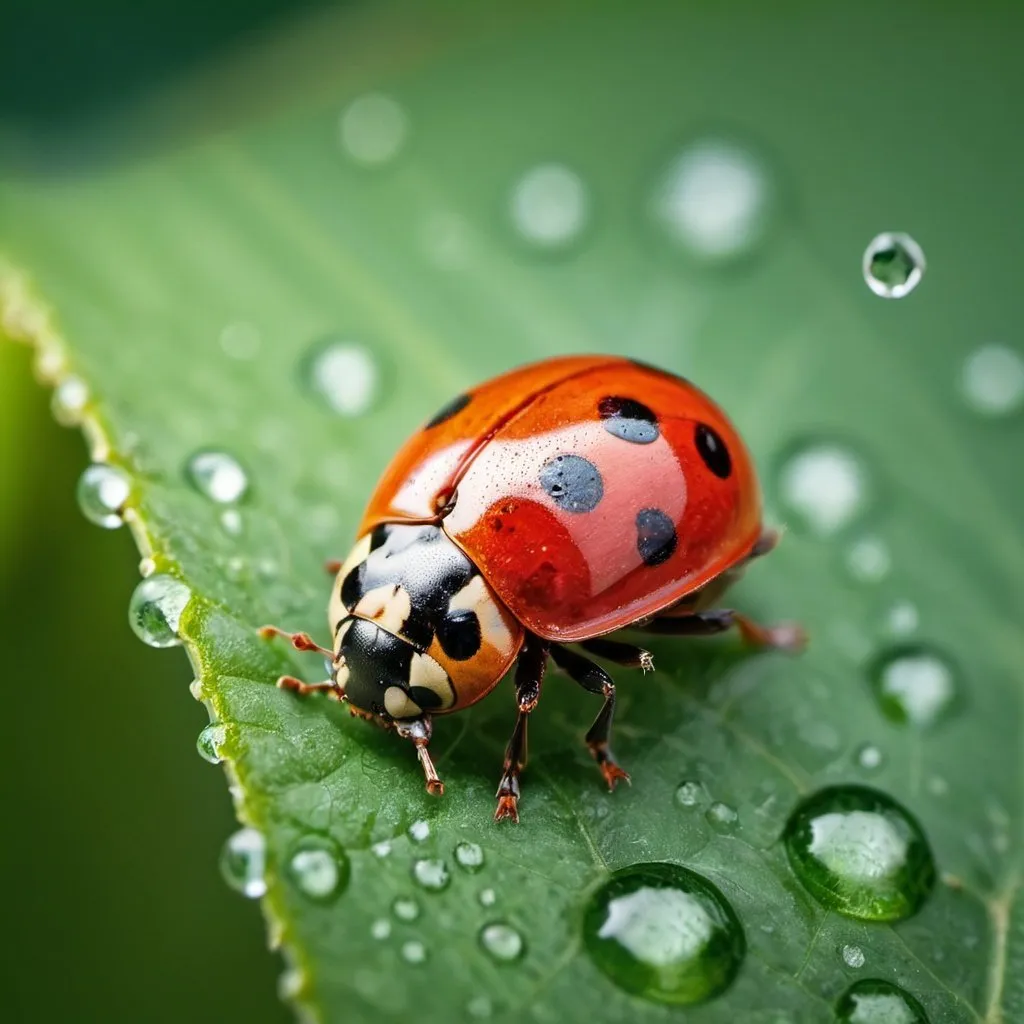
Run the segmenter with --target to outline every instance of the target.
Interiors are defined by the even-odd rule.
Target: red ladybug
[[[570,677],[605,701],[585,739],[610,788],[627,775],[614,761],[609,744],[616,690],[609,674],[580,650],[617,664],[653,669],[649,652],[605,635],[625,627],[672,635],[710,635],[735,627],[753,645],[794,649],[804,640],[798,626],[761,627],[733,610],[713,607],[748,561],[771,550],[778,536],[762,527],[759,489],[749,453],[723,411],[696,387],[680,377],[622,357],[583,356],[552,359],[510,371],[450,401],[405,444],[382,476],[359,527],[357,544],[338,570],[328,609],[334,649],[319,648],[306,634],[285,634],[299,650],[319,650],[330,659],[332,679],[314,685],[284,676],[277,685],[303,694],[323,691],[414,742],[431,794],[444,791],[428,752],[432,715],[465,709],[491,691],[514,662],[518,719],[506,751],[495,819],[517,818],[528,717],[538,702],[548,656]],[[265,637],[282,632],[263,627]]]

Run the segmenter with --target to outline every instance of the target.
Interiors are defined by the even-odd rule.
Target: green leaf
[[[880,22],[870,7],[794,20],[653,8],[602,15],[569,6],[556,15],[523,10],[497,21],[437,14],[427,26],[396,8],[325,14],[137,110],[124,138],[142,125],[173,126],[175,143],[141,157],[127,145],[94,168],[45,180],[10,173],[0,186],[8,262],[0,272],[4,332],[34,340],[54,383],[80,378],[89,392],[82,416],[95,458],[123,466],[133,481],[129,518],[143,554],[190,589],[179,632],[196,667],[244,821],[267,837],[268,927],[292,964],[285,991],[323,1021],[501,1019],[662,1021],[671,1011],[608,980],[582,938],[598,891],[617,870],[668,861],[713,883],[741,924],[747,948],[734,983],[685,1018],[713,1022],[825,1021],[852,982],[876,978],[905,988],[935,1022],[1016,1020],[1024,1010],[1020,973],[1022,575],[1021,415],[983,417],[959,392],[963,360],[985,342],[1018,343],[1022,307],[1006,226],[1020,222],[1022,200],[1001,101],[1020,76],[1010,21],[978,18],[969,37],[955,20]],[[628,353],[690,376],[729,409],[764,472],[771,516],[793,526],[779,549],[749,572],[734,601],[764,620],[801,619],[813,639],[805,656],[743,655],[733,641],[657,641],[655,676],[620,669],[616,750],[634,785],[606,795],[579,739],[596,710],[593,699],[554,677],[534,718],[520,828],[492,823],[493,791],[514,712],[508,683],[471,711],[437,723],[433,750],[449,791],[429,799],[408,746],[320,700],[298,700],[272,686],[282,670],[318,679],[318,666],[254,635],[264,621],[326,637],[324,559],[344,556],[369,489],[402,439],[456,391],[518,362],[586,350]],[[919,820],[941,877],[912,918],[867,923],[824,910],[793,872],[781,834],[802,798],[846,782],[880,789]],[[750,201],[736,236],[711,187],[672,233],[659,218],[656,195],[680,154],[711,139]],[[897,303],[875,297],[859,277],[860,254],[877,231],[908,228],[924,246],[931,266],[916,293]],[[340,416],[308,386],[310,359],[331,339],[358,347],[378,370],[379,395],[360,415]],[[921,696],[921,673],[886,683],[878,658],[910,641],[949,666],[954,696],[942,708],[893,698],[893,687]],[[187,480],[189,459],[207,449],[231,454],[248,474],[238,525]],[[315,840],[342,851],[337,896],[312,900],[289,869],[298,846]],[[531,244],[510,223],[510,193],[529,170],[555,161],[579,176],[547,178],[557,200],[520,193],[519,216],[548,238],[580,228],[563,246]],[[818,442],[840,454],[823,462],[852,503],[810,474],[811,524],[792,498],[793,455]],[[339,146],[339,115],[355,98],[380,90],[399,106],[370,108],[373,138],[349,120],[348,147],[393,158],[368,168]],[[439,892],[416,881],[416,860],[443,861],[449,879]],[[457,843],[483,849],[477,871],[459,865]],[[994,383],[1013,399],[1012,356]],[[286,87],[268,89],[267,55]],[[366,398],[349,376],[346,402]]]

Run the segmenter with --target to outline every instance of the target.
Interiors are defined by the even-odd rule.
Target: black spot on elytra
[[[698,453],[709,470],[715,475],[723,479],[728,478],[732,470],[731,458],[723,440],[713,429],[704,424],[697,424],[695,431],[695,443]]]
[[[614,436],[631,443],[648,444],[658,439],[660,433],[655,413],[648,407],[635,399],[618,396],[605,396],[598,402],[598,411],[605,429]]]
[[[342,640],[341,652],[349,672],[345,687],[346,697],[355,707],[368,710],[378,706],[383,707],[384,695],[389,686],[398,686],[404,690],[408,689],[411,660],[414,650],[410,644],[370,621],[354,617]]]
[[[478,616],[471,609],[459,609],[448,614],[437,626],[436,635],[442,649],[448,657],[458,661],[466,660],[474,656],[480,649],[482,638]]]
[[[583,457],[571,454],[562,454],[549,459],[541,468],[539,479],[542,486],[558,507],[568,512],[579,513],[589,512],[596,508],[603,496],[603,482],[597,467]]]
[[[408,690],[409,697],[421,708],[425,711],[429,711],[442,706],[443,702],[442,697],[435,691],[427,687],[415,686],[411,686]]]
[[[672,519],[664,512],[656,508],[644,508],[636,515],[637,548],[644,563],[649,566],[657,566],[666,561],[675,551],[677,544],[677,535]]]
[[[365,591],[364,580],[366,569],[366,562],[364,561],[355,566],[345,577],[341,586],[341,598],[343,606],[350,611],[354,608]]]
[[[431,429],[443,423],[452,418],[465,408],[471,402],[471,395],[464,393],[454,398],[445,405],[425,424],[424,429]]]

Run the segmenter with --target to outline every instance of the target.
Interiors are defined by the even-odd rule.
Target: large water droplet
[[[845,1024],[928,1024],[928,1017],[918,1000],[902,989],[887,981],[871,979],[865,979],[855,983],[845,992],[836,1004],[836,1021]]]
[[[499,922],[485,925],[480,932],[480,942],[485,951],[498,961],[511,962],[520,958],[524,952],[525,944],[522,935],[513,927],[508,924]]]
[[[1024,357],[1012,348],[997,344],[990,344],[978,348],[966,359],[962,369],[961,388],[965,399],[973,411],[986,417],[999,417],[1013,413],[1024,407]]]
[[[821,536],[832,535],[846,528],[862,516],[873,498],[870,476],[862,460],[851,450],[838,442],[822,441],[803,444],[790,452],[781,465],[778,478],[779,498],[787,513],[808,530]]]
[[[246,494],[248,487],[248,478],[244,469],[235,458],[226,452],[214,450],[206,450],[195,453],[189,460],[186,466],[186,476],[198,491],[214,502],[222,504],[232,504],[241,500]]]
[[[760,161],[744,148],[727,140],[705,139],[689,146],[678,155],[670,167],[655,197],[654,206],[655,214],[673,240],[688,251],[704,259],[722,260],[747,252],[761,240],[768,226],[771,201],[771,187]]]
[[[358,343],[340,339],[332,339],[318,345],[302,365],[305,385],[333,412],[344,417],[360,416],[370,410],[378,399],[382,385],[380,364],[369,349]]]
[[[339,126],[340,141],[344,152],[355,163],[370,167],[383,165],[394,159],[402,149],[408,133],[408,119],[404,110],[394,99],[379,93],[368,93],[351,101],[341,115]]]
[[[862,268],[864,279],[873,293],[884,298],[902,298],[915,289],[920,282],[926,268],[924,252],[911,236],[902,232],[883,232],[871,240],[863,255]]]
[[[185,583],[169,575],[157,573],[143,580],[136,586],[129,603],[129,622],[136,635],[147,645],[158,648],[166,648],[180,643],[178,632],[181,616],[191,597],[191,592]]]
[[[221,874],[231,887],[249,898],[260,898],[268,891],[265,875],[266,865],[266,843],[262,834],[254,828],[242,828],[229,837],[222,850],[220,861]]]
[[[789,818],[783,836],[789,860],[798,878],[819,903],[844,915],[865,920],[899,920],[917,912],[934,885],[935,869],[931,851],[922,829],[910,813],[885,794],[870,788],[850,785],[825,788],[801,802]]]
[[[68,376],[54,390],[51,401],[51,407],[54,418],[62,426],[75,426],[80,423],[85,409],[90,399],[88,388],[80,378],[73,376]]]
[[[288,874],[302,893],[313,900],[324,902],[334,898],[342,892],[347,884],[349,875],[348,859],[340,848],[331,839],[321,836],[309,836],[301,839],[291,854],[288,863]]]
[[[921,728],[931,727],[948,713],[957,696],[957,675],[949,659],[937,651],[922,645],[908,644],[891,649],[883,653],[870,668],[869,673],[873,688],[884,712],[891,720]]]
[[[701,1002],[725,990],[735,976],[746,950],[743,930],[729,903],[713,884],[693,872],[675,865],[655,863],[634,866],[615,873],[591,898],[585,913],[583,926],[586,949],[598,968],[624,990],[658,1003],[684,1005]]]
[[[423,888],[437,892],[446,889],[450,882],[450,872],[444,861],[437,859],[429,859],[425,858],[416,860],[413,864],[412,873],[414,878]]]
[[[226,740],[226,730],[222,724],[208,724],[198,735],[196,745],[198,753],[203,759],[212,764],[219,764],[222,760],[220,750]]]
[[[524,240],[538,247],[552,249],[564,246],[574,240],[582,230],[588,217],[588,197],[584,184],[577,174],[565,166],[553,163],[538,166],[525,173],[514,187],[509,205],[513,224]]]
[[[79,479],[76,494],[80,509],[89,521],[106,529],[114,529],[123,525],[122,512],[131,492],[131,479],[121,468],[105,464],[93,464],[86,468]]]

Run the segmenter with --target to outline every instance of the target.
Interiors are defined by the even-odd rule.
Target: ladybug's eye
[[[703,424],[697,424],[695,432],[695,445],[699,455],[709,470],[715,475],[723,479],[728,478],[732,469],[731,458],[723,440],[712,428]]]

